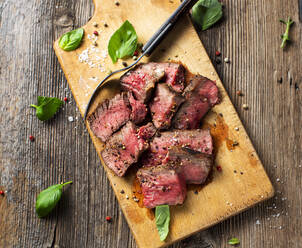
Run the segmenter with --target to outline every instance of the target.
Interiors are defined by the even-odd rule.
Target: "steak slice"
[[[161,164],[168,152],[168,149],[174,146],[178,146],[190,148],[190,149],[195,151],[200,152],[211,155],[213,150],[213,143],[212,138],[208,129],[203,130],[201,129],[197,129],[193,130],[182,130],[170,131],[162,132],[160,137],[155,137],[151,143],[150,142],[150,147],[148,151],[143,158],[142,162],[144,166],[152,166]]]
[[[122,87],[124,90],[132,92],[135,98],[145,103],[148,101],[155,86],[155,83],[159,81],[160,79],[164,77],[165,73],[163,68],[157,68],[156,63],[148,63],[146,64],[140,64],[135,67],[131,70],[124,74],[120,79]]]
[[[88,122],[91,129],[94,134],[104,142],[116,131],[130,119],[131,109],[127,93],[120,93],[110,100],[107,99],[97,107],[97,108],[92,114],[88,116]]]
[[[176,92],[180,93],[183,92],[185,85],[185,68],[181,64],[175,63],[158,63],[156,67],[164,69],[165,73],[165,81],[168,86]]]
[[[184,93],[186,100],[179,109],[175,116],[173,120],[173,124],[174,128],[179,129],[197,129],[200,125],[200,121],[204,116],[213,106],[219,102],[219,92],[218,88],[214,82],[200,75],[196,75],[185,89]]]
[[[201,184],[205,182],[211,170],[213,163],[212,156],[207,154],[195,151],[188,148],[183,147],[178,147],[174,146],[169,149],[166,157],[163,162],[163,164],[168,164],[185,178],[186,183],[191,184]]]
[[[102,152],[102,157],[105,163],[110,169],[114,171],[115,174],[119,176],[123,176],[128,168],[130,166],[138,161],[138,159],[142,152],[146,150],[149,146],[145,139],[138,137],[137,131],[137,127],[131,122],[127,122],[125,126],[119,131],[112,135],[106,143],[106,147]]]
[[[186,196],[186,186],[184,178],[174,170],[169,167],[170,166],[160,165],[160,166],[144,168],[138,169],[137,176],[141,185],[143,196],[144,196],[143,201],[145,207],[149,208],[153,208],[159,205],[167,204],[170,205],[182,204]]]
[[[145,104],[141,101],[136,100],[131,93],[128,94],[129,100],[131,107],[132,113],[131,111],[130,119],[136,124],[138,124],[144,121],[147,114],[148,110]]]
[[[157,130],[151,122],[139,128],[138,132],[138,136],[146,140],[150,140],[155,134]]]
[[[179,107],[181,103],[185,101],[183,97],[178,95],[177,93],[171,91],[167,85],[168,84],[162,83],[157,85],[155,92],[155,96],[152,100],[150,104],[149,104],[153,122],[156,128],[161,129],[168,129],[171,125],[172,118]]]

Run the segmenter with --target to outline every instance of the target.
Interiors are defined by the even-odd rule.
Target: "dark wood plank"
[[[0,117],[0,188],[6,191],[5,197],[0,197],[0,247],[135,247],[135,243],[118,205],[104,172],[70,92],[52,48],[52,41],[68,30],[83,25],[93,13],[93,5],[91,1],[79,0],[44,1],[2,0],[0,4],[0,108],[2,113]],[[239,237],[242,247],[299,247],[302,242],[301,219],[302,194],[298,191],[301,186],[302,160],[301,146],[302,142],[301,125],[302,121],[301,96],[302,79],[300,71],[302,67],[302,33],[301,25],[298,21],[298,1],[285,2],[256,0],[252,1],[226,1],[225,18],[221,23],[208,31],[198,32],[212,60],[215,61],[215,50],[221,50],[222,58],[227,57],[231,60],[230,64],[220,63],[215,66],[225,85],[277,191],[276,197],[220,224],[176,244],[172,247],[227,247],[227,240],[231,237]],[[66,189],[56,211],[43,221],[37,218],[34,211],[35,197],[40,190],[48,186],[66,180],[73,180],[75,183]],[[38,95],[54,96],[62,98],[67,96],[70,100],[52,122],[42,123],[35,118],[34,111],[27,106],[35,101]],[[280,49],[280,35],[286,28],[277,20],[291,16],[296,22],[291,32],[292,44],[285,50]],[[104,220],[107,215],[113,216],[113,222],[109,224]],[[27,137],[32,134],[37,138],[32,144]],[[244,94],[243,98],[236,96],[236,90],[241,90]],[[245,103],[249,105],[249,110],[245,112],[241,106]],[[68,116],[74,116],[74,122],[68,122]],[[282,77],[282,84],[276,82]]]

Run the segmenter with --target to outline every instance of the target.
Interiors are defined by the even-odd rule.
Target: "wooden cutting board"
[[[205,50],[188,17],[183,17],[172,31],[150,58],[145,58],[144,61],[156,61],[161,62],[171,60],[181,62],[189,68],[192,73],[199,73],[217,82],[222,96],[222,103],[214,107],[204,120],[204,127],[210,127],[214,139],[216,154],[215,164],[221,166],[221,171],[214,169],[209,183],[202,187],[189,187],[187,198],[182,206],[171,207],[171,215],[170,232],[166,242],[160,242],[156,228],[153,212],[141,206],[141,200],[138,204],[133,199],[135,169],[130,170],[126,177],[120,179],[104,166],[119,203],[139,247],[162,247],[209,227],[254,205],[273,196],[274,192],[272,185],[242,124]],[[127,19],[134,25],[139,37],[139,41],[145,43],[166,19],[178,6],[179,2],[175,0],[119,0],[120,5],[116,6],[113,0],[96,0],[95,5],[95,14],[85,27],[85,36],[81,47],[71,52],[65,52],[58,47],[58,40],[54,44],[54,48],[80,111],[83,114],[90,95],[98,83],[109,71],[122,67],[121,61],[114,65],[106,54],[108,41],[113,32]],[[92,108],[107,97],[112,97],[119,89],[117,82],[105,86],[96,99]],[[99,156],[104,145],[90,132],[93,141]],[[93,47],[92,40],[92,34],[94,30],[98,30],[97,47]],[[99,24],[97,28],[93,26],[94,21]],[[104,27],[105,22],[109,27]],[[121,75],[116,75],[116,80]],[[129,59],[128,64],[133,60]]]

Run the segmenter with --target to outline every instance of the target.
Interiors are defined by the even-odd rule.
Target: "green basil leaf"
[[[164,241],[166,238],[169,232],[170,215],[169,206],[167,205],[156,206],[155,212],[156,224],[157,228],[160,238],[161,241]]]
[[[37,197],[36,204],[36,212],[39,218],[42,218],[48,215],[54,208],[60,199],[62,194],[62,188],[67,184],[73,183],[70,181],[63,184],[57,184],[49,187],[41,192],[40,193]]]
[[[66,33],[61,36],[59,40],[59,47],[66,51],[70,51],[74,50],[79,47],[80,44],[82,40],[84,34],[84,30],[83,28],[79,28]]]
[[[233,245],[241,244],[240,243],[240,242],[238,238],[230,238],[232,239],[228,240],[228,244]]]
[[[124,58],[128,56],[132,56],[136,50],[137,46],[137,35],[135,30],[131,23],[127,20],[122,24],[122,25],[111,37],[108,44],[108,52],[110,56],[113,63],[117,62],[118,58]]]
[[[35,108],[36,110],[36,116],[37,116],[39,120],[44,121],[51,119],[55,114],[64,102],[59,99],[54,97],[46,97],[38,96],[38,105],[35,105],[31,104],[30,106]]]
[[[217,0],[200,0],[193,6],[192,11],[192,17],[195,23],[199,25],[202,29],[202,30],[206,30],[218,21],[220,20],[223,14],[222,10],[222,6],[220,2]]]

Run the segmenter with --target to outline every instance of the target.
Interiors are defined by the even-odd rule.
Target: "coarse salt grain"
[[[68,119],[69,122],[73,122],[74,120],[75,119],[71,116],[69,116]]]
[[[260,221],[258,220],[256,220],[256,225],[260,225]]]

